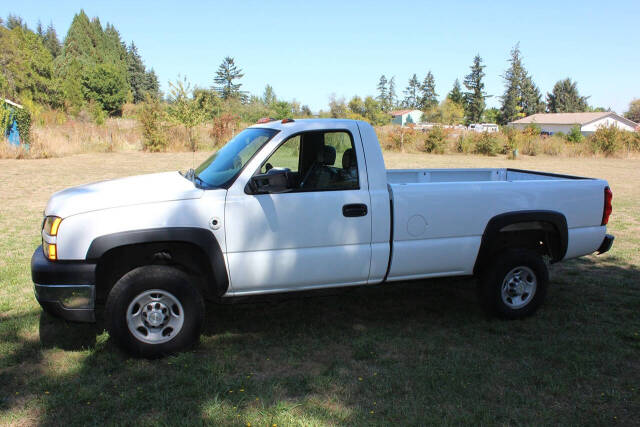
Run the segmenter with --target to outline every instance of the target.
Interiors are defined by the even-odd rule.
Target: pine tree
[[[421,95],[419,104],[419,108],[423,110],[428,110],[437,106],[438,106],[438,101],[437,97],[438,95],[435,90],[435,82],[434,77],[430,70],[429,70],[420,88],[421,92]]]
[[[386,107],[390,110],[395,108],[397,104],[397,98],[395,90],[395,76],[394,76],[389,80],[388,85],[387,100]]]
[[[145,72],[145,68],[143,62],[133,41],[132,41],[127,49],[128,80],[130,84],[134,103],[138,103],[144,101],[146,96],[147,77]]]
[[[273,104],[277,101],[277,98],[274,90],[273,87],[267,84],[265,87],[263,94],[262,101],[265,105],[269,106]]]
[[[223,61],[220,65],[214,79],[216,85],[215,89],[223,99],[238,98],[243,99],[245,95],[241,90],[240,92],[241,83],[233,83],[244,76],[241,69],[237,68],[232,57],[225,57]]]
[[[54,28],[52,23],[50,23],[45,32],[43,38],[43,42],[44,46],[48,49],[54,59],[59,56],[62,50],[62,46],[59,40],[56,32]]]
[[[159,82],[158,78],[153,68],[145,73],[145,90],[148,95],[154,98],[160,97]]]
[[[462,106],[464,103],[464,96],[462,92],[461,87],[459,80],[459,79],[456,78],[452,89],[447,96],[447,98],[456,103]]]
[[[378,93],[377,99],[381,106],[383,111],[388,111],[388,99],[387,84],[388,82],[385,76],[386,75],[382,75],[379,80],[377,87]]]
[[[567,79],[559,81],[555,84],[552,93],[547,93],[547,111],[552,113],[573,112],[583,112],[588,110],[587,97],[580,96],[577,87],[577,82],[573,82],[569,77]]]
[[[419,98],[420,84],[415,73],[409,80],[407,88],[404,91],[405,97],[403,101],[403,106],[409,108],[418,108],[419,104]]]
[[[44,30],[43,28],[40,20],[38,20],[35,33],[42,39],[44,38]]]
[[[510,66],[502,77],[505,81],[505,92],[502,97],[502,105],[500,109],[499,120],[500,124],[506,124],[522,117],[542,111],[543,107],[539,90],[523,66],[519,45],[520,44],[516,44],[511,51],[509,60]]]
[[[484,84],[482,80],[485,75],[484,70],[485,66],[482,63],[482,59],[479,54],[474,57],[472,66],[470,68],[470,73],[465,77],[464,82],[467,92],[464,92],[465,110],[466,120],[470,123],[475,123],[480,122],[486,105],[485,102],[486,94],[484,91]]]

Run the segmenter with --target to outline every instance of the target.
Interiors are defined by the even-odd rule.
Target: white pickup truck
[[[478,276],[481,303],[492,312],[506,318],[521,318],[534,312],[544,299],[548,283],[547,264],[609,249],[614,237],[606,234],[612,195],[604,180],[511,169],[445,169],[387,170],[374,129],[366,122],[347,120],[262,120],[240,133],[193,171],[150,174],[85,185],[56,192],[47,203],[42,232],[42,246],[35,251],[31,264],[36,297],[45,310],[70,320],[94,322],[96,306],[105,305],[104,318],[108,331],[117,343],[134,354],[150,357],[175,352],[197,341],[204,316],[204,300],[345,286],[365,285],[448,276]]]

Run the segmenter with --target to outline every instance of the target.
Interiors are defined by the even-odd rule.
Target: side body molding
[[[488,223],[483,234],[479,251],[474,267],[474,273],[479,272],[479,267],[488,261],[499,243],[499,232],[504,231],[545,230],[534,225],[542,223],[550,227],[549,231],[553,231],[558,235],[558,240],[555,245],[551,249],[553,255],[551,261],[556,262],[564,258],[568,245],[568,228],[566,218],[562,213],[548,210],[525,210],[521,211],[507,212],[493,217]]]
[[[215,294],[220,296],[227,292],[229,282],[223,254],[216,238],[209,230],[196,227],[172,227],[170,228],[162,228],[127,231],[101,236],[93,240],[87,252],[86,260],[96,262],[107,252],[115,248],[139,244],[173,242],[190,243],[200,248],[207,256],[216,283],[208,286],[215,286]]]

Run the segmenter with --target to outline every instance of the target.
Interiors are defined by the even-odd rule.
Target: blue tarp
[[[20,144],[20,140],[17,123],[16,120],[13,120],[12,124],[9,128],[7,132],[6,136],[8,140],[11,145],[19,146]]]

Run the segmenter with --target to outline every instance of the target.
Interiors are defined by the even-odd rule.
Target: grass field
[[[133,174],[189,168],[194,160],[191,153],[149,154],[137,153],[88,154],[44,160],[0,160],[0,424],[28,425],[115,424],[317,425],[526,424],[640,424],[640,159],[528,157],[518,160],[458,155],[386,154],[387,167],[466,167],[507,166],[607,178],[614,192],[614,209],[609,230],[617,237],[612,251],[602,256],[591,256],[553,266],[547,303],[533,318],[510,322],[487,318],[477,305],[473,279],[424,281],[354,289],[314,297],[291,295],[232,305],[208,305],[206,326],[199,346],[193,351],[155,361],[131,359],[115,348],[101,324],[73,324],[43,315],[33,296],[29,260],[39,241],[42,211],[51,193],[64,187]],[[207,153],[197,153],[195,162],[202,160]]]

